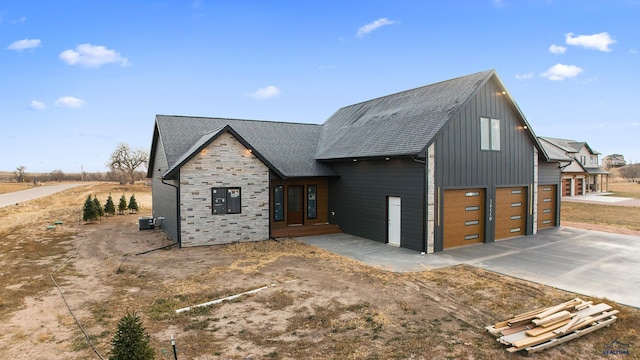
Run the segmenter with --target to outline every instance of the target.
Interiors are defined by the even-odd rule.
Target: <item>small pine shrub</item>
[[[111,342],[112,348],[109,354],[109,360],[127,360],[131,359],[140,360],[144,360],[155,359],[155,351],[149,346],[150,338],[143,325],[139,316],[135,313],[128,313],[119,320],[117,330]]]
[[[114,203],[111,195],[109,195],[107,200],[104,206],[104,212],[107,216],[111,215],[115,215],[116,209],[115,210],[115,205]]]
[[[131,195],[129,202],[128,207],[130,213],[137,213],[139,210],[139,208],[135,198],[135,195]]]
[[[95,207],[96,208],[98,217],[102,218],[105,214],[104,210],[96,196],[94,194],[94,199],[93,199]]]
[[[95,202],[92,199],[90,195],[89,195],[86,200],[83,209],[83,221],[87,221],[92,222],[98,218],[98,211],[96,208]]]
[[[118,207],[118,211],[122,216],[127,209],[127,203],[126,198],[124,194],[123,193],[119,201]]]

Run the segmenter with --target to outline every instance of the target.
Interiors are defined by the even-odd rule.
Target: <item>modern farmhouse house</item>
[[[540,144],[547,149],[552,148],[563,153],[571,159],[571,163],[561,167],[562,187],[561,196],[577,196],[584,195],[591,192],[604,192],[608,191],[608,186],[610,173],[599,166],[598,156],[600,153],[594,150],[585,142],[579,142],[574,140],[545,137],[539,137]]]
[[[322,125],[233,119],[156,115],[148,173],[153,185],[153,217],[163,217],[163,231],[182,246],[192,246],[263,240],[273,237],[341,230],[346,233],[427,253],[464,245],[487,242],[535,233],[541,228],[559,225],[560,163],[564,158],[543,148],[524,116],[494,71],[490,70],[437,83],[341,108]]]

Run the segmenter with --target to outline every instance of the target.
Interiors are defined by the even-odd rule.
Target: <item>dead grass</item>
[[[123,262],[124,255],[168,244],[160,231],[140,232],[135,227],[135,216],[116,216],[91,225],[78,221],[79,208],[88,194],[96,194],[102,203],[111,192],[116,200],[123,191],[128,196],[134,192],[144,214],[150,211],[150,188],[108,184],[92,184],[16,207],[0,209],[0,218],[10,219],[0,226],[0,277],[3,282],[0,315],[0,352],[16,359],[26,355],[29,349],[40,357],[82,359],[95,357],[55,292],[47,274],[55,271],[69,301],[100,352],[105,355],[119,319],[128,311],[138,311],[151,338],[158,359],[172,359],[170,336],[175,335],[180,358],[227,359],[513,359],[483,328],[514,314],[568,300],[577,295],[464,265],[424,272],[399,274],[379,270],[293,240],[246,243],[196,248],[161,250],[140,256],[130,256]],[[617,323],[606,329],[544,352],[540,358],[608,358],[601,354],[606,345],[614,340],[629,344],[632,357],[640,351],[640,338],[636,325],[640,323],[640,310],[613,304],[621,312]],[[34,318],[36,331],[18,325],[30,319],[24,315],[29,306],[42,306],[45,312],[58,311],[54,324]],[[265,290],[230,301],[177,314],[175,310],[265,286],[274,285]],[[57,270],[59,265],[71,255],[86,235],[85,240],[77,256]],[[55,219],[64,222],[54,230],[45,230]]]
[[[621,181],[616,181],[618,182],[613,182],[609,184],[609,191],[613,193],[612,197],[613,196],[626,197],[631,198],[640,199],[640,183],[635,182]]]
[[[564,201],[561,205],[561,221],[565,221],[621,228],[636,231],[640,231],[640,207],[630,207],[606,205],[592,204]]]
[[[34,185],[30,183],[10,183],[0,182],[0,194],[2,194],[12,192],[29,189],[29,188],[33,188]]]
[[[564,201],[561,204],[561,223],[568,223],[589,224],[609,228],[608,232],[617,229],[626,229],[634,231],[640,231],[640,207],[630,207],[611,205],[574,202]],[[640,199],[640,184],[623,181],[609,183],[609,190],[616,196]]]

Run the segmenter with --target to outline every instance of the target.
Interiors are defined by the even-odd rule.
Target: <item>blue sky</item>
[[[620,152],[627,161],[640,162],[640,20],[640,0],[591,0],[311,1],[191,1],[165,0],[149,1],[1,0],[0,11],[0,171],[13,171],[22,164],[28,172],[79,171],[103,172],[110,154],[120,142],[149,152],[155,114],[222,117],[312,123],[322,123],[339,107],[448,79],[494,68],[538,135],[584,141],[604,155]]]

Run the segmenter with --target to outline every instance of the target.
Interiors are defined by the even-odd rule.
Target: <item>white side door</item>
[[[400,246],[401,232],[401,197],[388,197],[388,244],[396,246]]]

